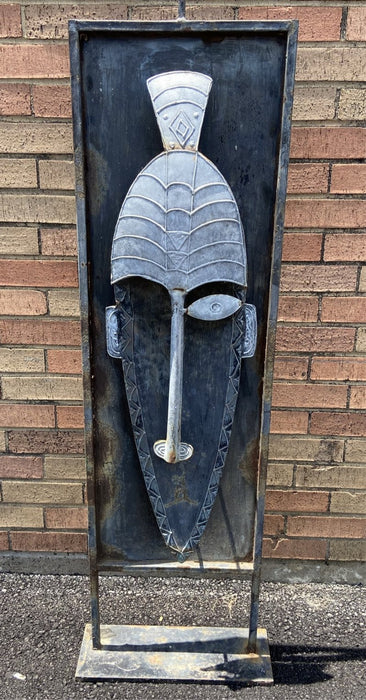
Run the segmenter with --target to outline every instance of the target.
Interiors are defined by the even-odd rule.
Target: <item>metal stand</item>
[[[178,23],[119,23],[71,22],[70,29],[78,227],[89,519],[89,545],[92,624],[87,624],[75,677],[84,680],[175,681],[269,685],[273,680],[266,631],[258,627],[264,505],[277,310],[297,32],[296,22],[188,22],[185,18],[185,0],[178,1]],[[223,100],[216,103],[212,128],[206,134],[206,144],[213,146],[219,164],[226,162],[245,216],[248,253],[262,340],[256,362],[248,363],[236,414],[238,427],[231,459],[226,461],[218,498],[197,554],[180,563],[167,555],[162,536],[152,518],[137,459],[119,367],[108,362],[102,329],[104,309],[111,300],[109,251],[121,193],[127,194],[132,174],[157,153],[155,126],[143,106],[145,82],[131,87],[129,77],[135,69],[138,54],[144,56],[145,41],[150,61],[145,79],[167,67],[167,56],[172,70],[188,62],[197,49],[201,71],[210,66],[221,86]],[[251,578],[251,597],[248,627],[181,627],[100,625],[98,581],[101,573],[135,575],[188,575]],[[238,104],[230,111],[237,66],[241,66],[246,92],[237,89]],[[172,455],[180,444],[179,411],[171,412],[174,431]],[[181,366],[177,364],[175,393],[180,393]],[[129,131],[129,149],[120,147],[121,135]],[[180,348],[179,320],[175,319],[174,338]],[[120,66],[122,58],[125,93],[121,94]],[[226,139],[218,139],[217,123],[227,133]],[[235,163],[245,164],[249,172],[236,168]],[[149,138],[140,139],[144,127]],[[253,144],[260,144],[253,158]],[[222,121],[215,114],[222,109]]]
[[[87,625],[85,631],[75,678],[86,680],[104,680],[157,681],[184,681],[214,683],[228,683],[269,685],[273,683],[273,679],[266,630],[258,629],[257,653],[249,653],[248,648],[249,630],[244,628],[172,627],[101,626],[101,646],[99,650],[93,649],[91,637],[91,625]]]
[[[258,628],[258,619],[264,504],[264,496],[259,494],[256,508],[253,563],[242,566],[247,572],[251,571],[251,601],[249,619],[249,628],[109,625],[100,625],[98,583],[98,570],[91,566],[91,600],[92,624],[86,624],[75,677],[83,681],[106,680],[203,682],[220,684],[233,683],[241,685],[273,685],[273,677],[266,629]],[[263,439],[262,452],[268,449],[268,439]],[[263,489],[264,481],[259,479],[258,489]]]

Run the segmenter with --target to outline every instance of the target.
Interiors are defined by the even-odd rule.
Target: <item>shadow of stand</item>
[[[270,646],[274,683],[281,685],[295,685],[300,684],[304,685],[317,683],[331,680],[333,676],[326,671],[326,666],[331,663],[335,663],[353,661],[366,661],[366,648],[335,647],[327,646],[312,646],[278,645],[275,644]]]

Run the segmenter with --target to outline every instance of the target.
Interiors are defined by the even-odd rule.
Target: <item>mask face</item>
[[[147,82],[166,151],[150,162],[139,174],[129,190],[121,209],[114,234],[111,259],[111,282],[115,285],[116,307],[109,312],[108,339],[110,355],[122,357],[125,381],[136,445],[147,489],[159,527],[166,543],[184,558],[199,542],[214,502],[228,447],[238,388],[245,333],[246,256],[243,230],[236,202],[226,181],[216,167],[196,150],[212,80],[208,76],[190,72],[175,72],[155,76]]]

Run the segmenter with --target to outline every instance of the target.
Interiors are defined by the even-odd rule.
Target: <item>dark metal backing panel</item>
[[[274,347],[274,322],[277,306],[278,280],[289,139],[290,90],[293,80],[295,47],[289,48],[293,25],[287,22],[249,23],[76,23],[71,24],[74,117],[76,150],[84,159],[76,158],[78,182],[86,181],[85,198],[80,193],[78,198],[84,357],[84,368],[89,364],[87,330],[91,349],[91,390],[86,380],[87,441],[89,460],[89,494],[92,516],[95,496],[96,514],[97,562],[108,560],[117,563],[172,561],[174,556],[164,545],[149,504],[134,445],[121,371],[121,363],[106,355],[104,324],[104,307],[113,304],[113,290],[109,283],[111,241],[120,206],[132,181],[145,164],[163,150],[146,85],[146,79],[159,72],[180,69],[200,71],[211,75],[214,81],[200,141],[200,151],[216,164],[232,188],[245,230],[248,259],[248,302],[257,306],[259,334],[258,348],[254,358],[243,361],[241,385],[231,444],[218,497],[201,543],[199,556],[205,561],[234,561],[251,557],[256,506],[257,472],[262,405],[262,385],[264,369],[274,224],[276,220],[275,272],[267,369],[271,376]],[[270,380],[266,387],[266,417],[270,406]],[[89,290],[86,294],[86,261],[89,267]],[[286,86],[287,102],[283,112],[283,94]],[[286,67],[290,76],[285,86]]]

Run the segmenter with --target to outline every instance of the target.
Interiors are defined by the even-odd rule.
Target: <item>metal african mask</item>
[[[211,77],[192,71],[176,71],[152,76],[147,83],[165,149],[141,171],[131,186],[122,205],[114,233],[111,258],[111,282],[114,286],[116,306],[106,308],[107,348],[110,355],[122,359],[124,378],[136,446],[146,487],[160,531],[166,543],[183,560],[199,543],[215,501],[228,449],[239,384],[241,359],[254,353],[256,338],[255,307],[245,303],[247,269],[244,233],[237,205],[228,184],[215,165],[197,150],[206,106],[212,83]]]

